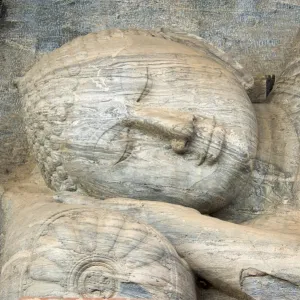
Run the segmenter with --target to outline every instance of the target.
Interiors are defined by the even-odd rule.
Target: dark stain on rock
[[[132,298],[133,297],[135,298],[148,299],[152,298],[150,294],[145,288],[138,284],[133,282],[122,282],[120,285],[120,295],[123,297],[128,297]]]
[[[266,78],[266,96],[268,96],[272,90],[274,86],[275,82],[275,75],[267,75]]]
[[[0,0],[0,22],[4,20],[7,14],[7,8],[5,4],[4,4],[2,0]]]

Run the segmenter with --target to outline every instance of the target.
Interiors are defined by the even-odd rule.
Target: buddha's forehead
[[[146,56],[132,55],[121,55],[116,57],[96,60],[81,67],[81,72],[76,87],[75,96],[81,99],[80,105],[96,106],[102,112],[110,108],[124,107],[128,106],[135,107],[151,107],[155,106],[185,111],[209,117],[217,117],[226,123],[229,115],[228,124],[240,124],[241,120],[253,113],[252,106],[244,89],[232,74],[222,66],[208,57],[191,54],[187,55],[170,53],[157,55],[150,54]]]
[[[210,119],[215,119],[218,125],[224,126],[227,133],[226,140],[232,144],[237,146],[247,153],[251,145],[255,145],[256,131],[256,120],[252,105],[244,89],[232,74],[222,66],[208,57],[201,57],[193,54],[187,55],[168,53],[154,55],[150,54],[145,56],[135,55],[121,55],[99,59],[81,66],[80,73],[76,75],[76,84],[72,90],[73,103],[72,110],[72,119],[77,121],[76,130],[72,127],[73,132],[79,132],[84,130],[95,131],[99,135],[107,131],[115,125],[121,123],[123,119],[130,118],[134,110],[160,108],[165,111],[173,111],[189,113],[193,116],[206,117]],[[57,84],[68,86],[64,82],[63,75],[61,79],[57,79]],[[75,135],[68,130],[70,136]]]
[[[84,106],[95,107],[100,111],[107,110],[107,107],[118,107],[126,105],[134,105],[138,102],[144,106],[162,106],[200,113],[204,116],[217,116],[225,122],[232,113],[240,112],[235,118],[230,118],[229,124],[240,123],[244,115],[248,116],[252,111],[252,107],[243,87],[230,66],[220,59],[213,55],[205,43],[197,44],[197,47],[181,41],[159,33],[134,31],[135,30],[124,31],[114,30],[91,34],[76,39],[70,43],[63,46],[45,57],[29,71],[23,81],[25,88],[30,91],[38,92],[39,97],[52,97],[46,101],[56,103],[55,95],[73,98],[74,106],[79,105],[84,110]]]
[[[114,119],[126,118],[132,109],[141,107],[146,108],[159,107],[186,112],[203,117],[215,118],[218,123],[228,129],[227,140],[238,141],[256,128],[255,115],[250,101],[240,81],[229,65],[212,55],[204,45],[197,49],[162,37],[154,36],[149,33],[139,34],[121,31],[110,34],[103,32],[90,35],[77,39],[46,56],[27,73],[20,86],[27,88],[22,93],[27,94],[26,105],[33,105],[35,109],[44,111],[44,103],[56,110],[58,106],[67,113],[72,122],[83,124],[86,127],[97,130],[112,126]],[[244,144],[248,145],[248,140],[244,138]]]

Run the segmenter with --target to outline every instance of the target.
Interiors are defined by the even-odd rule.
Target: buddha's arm
[[[100,206],[121,211],[153,226],[166,236],[176,248],[178,252],[192,267],[196,272],[219,288],[228,292],[242,291],[244,277],[250,276],[262,276],[262,274],[269,274],[298,285],[300,281],[299,269],[300,265],[300,239],[295,236],[284,235],[233,224],[199,214],[197,211],[178,206],[152,202],[117,199],[103,201]],[[260,270],[261,272],[248,273],[252,269]]]
[[[176,205],[158,202],[143,201],[127,199],[110,199],[103,201],[96,201],[84,196],[78,196],[76,204],[84,204],[93,205],[120,212],[146,223],[154,227],[170,240],[178,252],[200,276],[206,279],[216,287],[228,293],[245,300],[245,293],[250,294],[244,285],[248,278],[255,278],[259,280],[268,276],[275,280],[289,284],[299,293],[298,286],[300,282],[300,250],[300,240],[298,236],[277,233],[225,222],[214,218],[202,215],[195,210]],[[66,202],[72,203],[75,199],[70,193],[70,197],[61,197]]]

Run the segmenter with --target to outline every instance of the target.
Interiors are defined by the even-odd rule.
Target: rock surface
[[[35,233],[36,225],[30,226],[37,220],[28,218],[31,212],[37,210],[44,203],[50,215],[58,204],[53,203],[51,192],[41,184],[41,191],[30,185],[19,185],[18,180],[7,181],[14,166],[23,164],[27,157],[27,147],[22,120],[23,115],[14,81],[15,77],[23,74],[40,54],[53,50],[74,37],[103,28],[139,26],[139,28],[176,27],[182,30],[198,34],[229,52],[252,72],[259,87],[250,92],[251,100],[261,104],[255,104],[254,110],[258,123],[258,145],[256,158],[251,165],[253,171],[246,187],[236,184],[242,190],[241,197],[229,197],[225,202],[233,201],[231,205],[214,216],[235,222],[248,221],[242,226],[228,223],[196,214],[193,221],[194,211],[188,209],[189,219],[183,216],[185,209],[181,207],[175,218],[168,204],[160,204],[167,209],[161,214],[159,202],[152,210],[150,202],[145,205],[141,201],[133,210],[124,199],[100,204],[99,199],[89,199],[85,196],[68,197],[64,193],[56,197],[61,208],[87,204],[91,207],[108,206],[139,219],[148,222],[155,219],[153,226],[166,235],[179,252],[199,275],[217,288],[240,299],[285,298],[297,299],[299,292],[299,250],[299,170],[298,71],[299,44],[290,45],[299,25],[299,4],[297,0],[268,1],[171,1],[99,1],[52,0],[42,4],[34,0],[0,2],[0,27],[2,75],[0,79],[1,94],[0,99],[0,181],[5,185],[1,203],[5,218],[1,218],[0,243],[4,232],[15,248],[26,249],[36,240],[25,239]],[[51,145],[57,145],[57,139],[47,141],[38,135],[42,129],[34,127],[32,140],[40,141],[36,152],[45,155],[39,159],[44,174],[51,174],[48,184],[57,189],[71,189],[99,195],[92,173],[86,173],[80,168],[67,167],[66,171]],[[126,120],[126,126],[137,125],[139,131],[147,124],[146,136],[157,125],[153,118],[158,122],[168,143],[168,150],[172,150],[177,155],[183,155],[187,149],[186,135],[172,129],[169,122],[174,122],[187,132],[196,125],[190,126],[185,116],[173,113],[161,118],[154,109],[135,115],[134,122]],[[53,282],[55,272],[43,272],[44,262],[36,262],[46,248],[55,249],[55,245],[43,241],[34,247],[42,252],[30,256],[32,265],[22,270],[18,269],[28,258],[25,252],[9,261],[14,248],[6,243],[2,257],[7,269],[17,261],[17,266],[7,273],[3,269],[3,274],[18,277],[18,272],[31,275],[18,287],[12,288],[13,292],[32,288],[42,278],[43,290],[47,295],[46,278]],[[75,286],[90,292],[104,293],[114,291],[115,279],[109,280],[111,287],[108,292],[101,286],[94,287],[100,273],[111,273],[112,268],[102,259],[99,264],[83,270]],[[223,126],[206,120],[201,130],[213,127],[217,147],[209,151],[213,167],[220,164],[220,155],[216,150],[222,150]],[[53,224],[42,234],[42,238],[53,240],[51,234],[74,237],[77,230],[65,232],[68,216],[64,216],[62,224]],[[288,65],[269,97],[265,102],[265,74],[279,74],[287,57]],[[55,126],[65,118],[65,111],[58,105],[50,116],[51,130],[54,137],[60,136],[60,126]],[[198,294],[199,299],[228,299],[225,295],[213,289],[209,289]],[[147,69],[145,84],[140,86],[137,101],[140,105],[149,95],[149,82]],[[80,147],[71,150],[62,161],[70,163],[80,151]],[[78,244],[83,250],[90,247],[72,237],[70,249]],[[216,206],[205,205],[205,212],[210,212],[220,208],[218,200]],[[129,290],[145,296],[144,290],[131,286]],[[82,226],[81,222],[72,215],[72,226]],[[70,68],[68,75],[75,76],[79,68]],[[95,158],[93,151],[82,151],[88,153],[86,159]],[[4,278],[4,286],[18,281]],[[78,183],[85,176],[89,176],[78,190]],[[63,280],[58,284],[64,290],[67,285]],[[126,147],[121,160],[130,152]],[[111,195],[111,186],[103,197]],[[174,202],[174,198],[156,198]],[[60,242],[68,244],[68,239],[60,238]],[[77,171],[83,171],[84,176],[78,176]],[[234,193],[227,185],[225,190]],[[135,197],[140,199],[140,194],[135,192]],[[40,111],[37,107],[28,111]],[[45,216],[37,213],[37,219]],[[260,216],[254,220],[249,220],[256,215]],[[0,291],[9,294],[9,289]],[[19,295],[10,295],[14,299]],[[21,230],[15,232],[16,226]],[[54,290],[59,292],[57,285]],[[208,183],[205,188],[211,187]]]
[[[194,0],[190,1],[180,0],[176,1],[170,0],[161,1],[153,0],[148,1],[138,0],[92,0],[51,0],[41,3],[36,0],[2,0],[1,4],[0,35],[1,68],[0,89],[0,173],[2,177],[11,171],[13,167],[23,163],[28,153],[22,124],[19,97],[13,83],[15,78],[23,74],[33,63],[36,57],[43,53],[51,51],[78,36],[108,28],[132,28],[155,29],[164,27],[197,34],[229,53],[247,68],[255,76],[261,77],[267,74],[277,74],[281,73],[285,57],[289,52],[292,41],[297,32],[300,22],[300,7],[297,0],[264,0],[259,2],[251,0],[212,0],[208,1]]]
[[[106,210],[53,203],[37,203],[27,209],[23,209],[8,228],[6,241],[3,253],[3,259],[5,263],[2,268],[0,287],[0,300],[16,300],[22,296],[33,297],[90,297],[119,298],[126,297],[132,299],[154,299],[171,300],[175,299],[196,300],[196,295],[193,276],[187,264],[179,257],[174,249],[166,239],[151,227],[119,214],[112,214]],[[27,217],[34,212],[35,218]]]
[[[252,105],[244,89],[252,88],[253,80],[240,66],[223,53],[195,36],[164,32],[129,30],[112,30],[97,33],[78,38],[42,58],[18,83],[23,99],[25,114],[24,119],[30,144],[47,184],[57,191],[82,189],[90,195],[103,198],[120,196],[157,201],[164,194],[164,201],[197,208],[202,212],[211,213],[227,205],[243,188],[251,172],[251,164],[256,154],[257,138],[256,120]],[[161,167],[166,173],[161,177]],[[160,168],[156,168],[159,160]]]

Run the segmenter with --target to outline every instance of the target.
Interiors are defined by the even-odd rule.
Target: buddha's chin
[[[109,152],[95,152],[89,157],[78,154],[65,157],[65,168],[67,172],[78,186],[89,195],[101,199],[118,197],[167,202],[192,207],[204,213],[212,213],[224,207],[238,194],[238,190],[242,189],[248,177],[249,170],[243,166],[247,164],[242,162],[247,155],[234,156],[228,153],[242,153],[228,149],[222,152],[216,161],[212,163],[205,159],[199,165],[199,156],[194,152],[186,153],[181,155],[176,153],[162,141],[157,140],[157,144],[143,142],[135,143],[134,147],[126,151],[108,146]]]
[[[194,162],[190,162],[190,166],[181,169],[179,164],[175,165],[171,168],[161,163],[161,165],[155,164],[149,165],[144,168],[139,167],[139,163],[130,164],[125,161],[106,171],[95,164],[88,168],[89,173],[84,173],[84,167],[80,167],[72,170],[76,176],[75,180],[82,189],[91,196],[101,199],[119,197],[153,201],[159,201],[191,207],[196,209],[203,213],[211,213],[221,209],[228,204],[234,193],[232,187],[233,178],[225,172],[223,167],[219,164],[209,165],[205,162],[200,166],[195,166]]]

